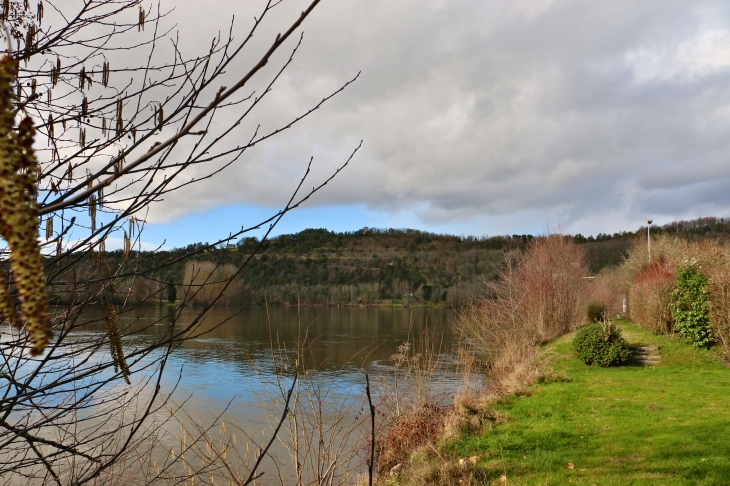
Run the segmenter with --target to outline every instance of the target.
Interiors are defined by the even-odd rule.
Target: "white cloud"
[[[648,0],[643,2],[596,2],[592,0],[515,1],[437,0],[342,0],[323,2],[305,26],[305,42],[299,55],[256,120],[267,130],[305,110],[362,69],[361,80],[300,125],[254,149],[222,175],[168,197],[151,211],[149,221],[164,221],[221,204],[241,203],[277,206],[287,200],[311,154],[315,156],[314,181],[327,177],[363,138],[363,150],[340,176],[311,202],[320,205],[358,204],[393,213],[412,210],[427,225],[450,221],[505,221],[513,213],[526,225],[555,221],[587,227],[640,220],[647,214],[683,217],[697,212],[724,213],[730,197],[715,187],[727,187],[730,173],[730,3],[717,1]],[[189,35],[187,46],[201,45],[227,24],[227,17],[202,14],[248,8],[231,1],[204,3],[181,1],[173,17]],[[301,0],[279,6],[281,18],[301,10]],[[262,44],[281,26],[260,34]],[[242,138],[253,128],[248,124],[239,130]],[[243,25],[251,17],[235,12]]]

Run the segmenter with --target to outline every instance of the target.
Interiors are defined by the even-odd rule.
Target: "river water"
[[[369,374],[376,403],[382,398],[378,394],[393,392],[392,386],[378,387],[378,383],[392,382],[396,374],[392,357],[406,341],[416,342],[428,333],[431,350],[441,357],[441,368],[435,388],[455,389],[460,376],[449,365],[454,354],[456,312],[449,309],[351,307],[247,307],[241,309],[221,308],[212,309],[200,326],[204,334],[187,341],[173,353],[168,363],[162,384],[162,393],[173,391],[173,403],[184,403],[190,419],[202,425],[218,421],[228,425],[211,429],[210,436],[231,441],[232,430],[255,444],[261,444],[271,436],[272,425],[280,415],[284,397],[293,377],[293,368],[301,369],[299,394],[301,423],[292,424],[290,419],[285,426],[289,437],[274,445],[272,452],[277,458],[263,464],[262,469],[273,482],[291,483],[295,468],[286,465],[306,458],[291,461],[293,429],[299,428],[299,436],[315,434],[321,444],[327,441],[331,446],[328,454],[348,468],[362,470],[363,451],[349,464],[345,464],[346,448],[353,450],[364,443],[363,433],[368,433],[366,409],[365,372]],[[125,347],[133,347],[163,332],[170,322],[162,317],[171,311],[165,307],[140,307],[121,316],[120,328],[160,321],[124,343]],[[175,326],[183,326],[198,314],[198,308],[185,308]],[[163,449],[176,449],[181,441],[179,430],[162,441]],[[310,479],[323,473],[310,463],[303,474]],[[338,432],[327,433],[322,426],[337,423]],[[351,483],[353,476],[343,476],[332,483]],[[248,453],[241,461],[250,463],[253,452]],[[297,355],[297,342],[304,344]],[[314,452],[321,459],[325,452]],[[87,317],[95,317],[93,308]],[[99,319],[105,310],[98,309]],[[318,461],[310,457],[309,463]]]

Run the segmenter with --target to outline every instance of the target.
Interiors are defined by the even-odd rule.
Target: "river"
[[[430,384],[448,400],[460,379],[451,366],[455,341],[453,330],[457,316],[451,309],[351,307],[245,307],[241,310],[221,307],[211,310],[202,323],[203,334],[188,340],[171,355],[162,384],[163,394],[174,390],[171,401],[185,404],[187,429],[195,436],[194,422],[204,425],[219,421],[208,435],[208,439],[242,441],[237,447],[238,462],[250,464],[255,458],[255,444],[263,444],[270,436],[297,367],[301,369],[300,385],[296,393],[299,422],[288,420],[272,452],[275,457],[261,466],[272,482],[292,483],[296,467],[288,467],[293,462],[305,463],[302,474],[310,479],[326,474],[327,460],[339,463],[340,472],[333,484],[354,481],[350,469],[363,472],[362,450],[347,462],[348,454],[366,442],[362,434],[369,432],[365,390],[365,372],[371,377],[375,403],[379,402],[383,393],[393,393],[392,382],[398,379],[392,358],[406,341],[417,342],[426,334],[430,336],[429,346],[440,359],[440,371]],[[160,322],[124,342],[126,348],[139,345],[159,334],[169,325],[169,320],[161,317],[170,312],[170,307],[139,307],[121,316],[120,328],[131,324],[137,328],[146,322]],[[180,429],[159,440],[163,450],[177,449],[188,434],[181,439]],[[198,314],[198,308],[184,308],[175,326],[183,326]],[[327,451],[314,451],[315,444],[303,445],[303,436],[329,445]],[[313,457],[290,460],[295,443]],[[104,309],[90,309],[86,318],[102,318]],[[248,436],[253,447],[244,451],[242,436]],[[156,463],[165,462],[158,449]],[[297,356],[297,342],[305,343]],[[418,355],[417,350],[411,350],[408,356]]]

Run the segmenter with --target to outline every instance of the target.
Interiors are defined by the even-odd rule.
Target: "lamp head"
[[[647,218],[646,220],[648,225],[651,225],[653,221],[652,219]]]

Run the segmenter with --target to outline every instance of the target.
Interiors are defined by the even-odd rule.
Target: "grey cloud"
[[[722,35],[730,35],[730,3],[717,1],[532,1],[343,0],[323,2],[305,28],[303,48],[256,122],[269,129],[301,112],[362,69],[361,79],[305,122],[250,152],[220,177],[191,187],[185,195],[171,195],[152,214],[158,220],[234,202],[277,206],[287,199],[311,154],[315,157],[314,181],[328,176],[363,138],[363,149],[344,172],[311,202],[315,205],[364,204],[373,209],[390,212],[413,210],[425,224],[502,218],[513,213],[535,227],[556,219],[590,228],[599,213],[622,223],[646,212],[681,217],[699,208],[710,213],[726,213],[728,198],[720,188],[730,175],[730,46],[723,51]],[[190,29],[199,3],[179,1],[176,16],[181,30]],[[228,21],[222,13],[219,18],[208,17],[192,31],[205,40]],[[282,19],[299,8],[302,1],[280,6]],[[241,2],[217,2],[233,9]]]

